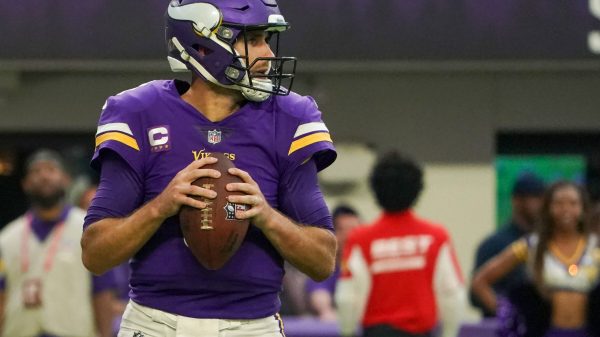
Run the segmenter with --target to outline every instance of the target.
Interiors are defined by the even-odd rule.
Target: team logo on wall
[[[171,148],[169,137],[169,126],[163,126],[153,127],[148,129],[148,137],[150,148],[152,152],[157,152],[166,151]]]
[[[211,144],[216,144],[222,141],[221,131],[216,129],[214,130],[209,130],[208,133],[208,142]]]

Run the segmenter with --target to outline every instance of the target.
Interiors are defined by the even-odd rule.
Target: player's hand
[[[249,173],[237,168],[231,168],[227,171],[233,175],[240,177],[244,183],[231,183],[226,185],[226,190],[233,192],[235,191],[244,193],[246,195],[230,195],[227,200],[232,203],[249,205],[249,209],[245,211],[236,211],[236,218],[241,219],[250,219],[253,224],[259,228],[262,228],[274,211],[272,207],[267,202],[258,185],[250,175]]]
[[[217,158],[211,157],[207,157],[192,162],[186,167],[177,173],[164,190],[152,201],[158,212],[158,215],[166,218],[177,214],[182,206],[185,205],[201,209],[207,207],[206,203],[200,200],[196,200],[191,196],[196,196],[211,199],[216,198],[216,192],[212,190],[193,185],[192,182],[201,177],[208,177],[217,178],[221,175],[219,171],[212,169],[202,169],[203,166],[217,162]]]

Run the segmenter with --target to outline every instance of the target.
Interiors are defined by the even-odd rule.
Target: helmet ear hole
[[[198,44],[193,44],[192,47],[195,50],[199,53],[199,55],[203,57],[208,56],[213,53],[213,50],[208,48],[203,47]]]

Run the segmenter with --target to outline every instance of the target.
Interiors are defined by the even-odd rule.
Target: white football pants
[[[213,319],[200,319],[181,316],[143,306],[129,301],[122,319],[118,337],[285,337],[283,330],[283,324],[279,315],[259,319],[245,320]]]

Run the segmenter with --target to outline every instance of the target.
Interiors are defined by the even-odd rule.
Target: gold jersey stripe
[[[521,239],[511,244],[511,249],[516,258],[521,262],[525,262],[527,260],[528,252],[528,247],[527,243],[525,239]]]
[[[276,313],[275,316],[276,320],[278,321],[281,334],[284,337],[286,337],[284,329],[284,324],[279,313]]]
[[[100,146],[103,143],[107,141],[112,140],[119,142],[128,146],[138,151],[140,150],[136,140],[132,137],[128,135],[118,132],[108,132],[97,136],[96,139],[96,147]]]
[[[301,138],[293,142],[292,143],[289,150],[288,155],[290,155],[294,152],[317,142],[324,141],[332,142],[329,132],[318,132],[320,133],[315,133]]]

